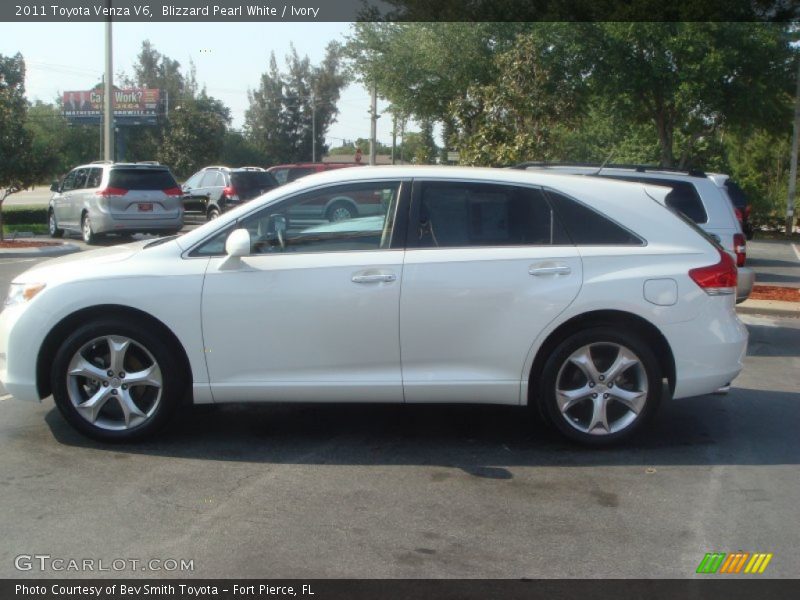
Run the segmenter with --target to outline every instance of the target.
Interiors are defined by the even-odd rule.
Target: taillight
[[[226,186],[223,190],[223,196],[227,197],[230,200],[238,201],[239,199],[236,189],[232,186]]]
[[[737,267],[742,267],[745,265],[746,257],[746,239],[744,235],[736,233],[733,238],[734,250],[736,257],[736,263]]]
[[[718,249],[720,256],[720,262],[714,265],[692,269],[688,273],[692,280],[709,295],[713,296],[735,294],[737,285],[737,269],[731,256],[723,250]]]
[[[128,190],[120,188],[110,187],[94,192],[98,195],[103,197],[118,196],[122,196],[127,194]]]
[[[180,187],[173,187],[165,189],[162,191],[168,196],[180,196],[184,195]]]

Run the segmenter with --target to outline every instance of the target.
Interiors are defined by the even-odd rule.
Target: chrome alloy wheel
[[[330,221],[336,222],[352,218],[353,214],[349,208],[345,206],[338,206],[331,211]]]
[[[49,226],[49,233],[51,237],[55,237],[57,230],[57,225],[54,213],[51,209],[49,216],[48,222]]]
[[[81,347],[71,358],[67,371],[67,391],[70,401],[80,416],[90,423],[102,429],[118,431],[130,429],[142,425],[155,414],[161,401],[163,386],[163,378],[159,365],[153,356],[145,347],[131,339],[120,335],[110,335],[93,339]]]
[[[630,426],[644,409],[648,394],[648,377],[641,359],[630,349],[622,345],[609,342],[598,342],[581,347],[570,355],[561,367],[556,378],[556,402],[561,415],[567,423],[580,432],[595,435],[606,435],[619,432]]]

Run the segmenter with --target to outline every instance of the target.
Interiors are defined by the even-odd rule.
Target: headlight
[[[45,288],[46,284],[42,283],[11,283],[9,290],[8,295],[5,301],[5,306],[11,306],[23,303],[30,300]]]

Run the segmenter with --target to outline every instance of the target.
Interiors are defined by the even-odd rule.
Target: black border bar
[[[0,4],[0,22],[100,22],[109,20],[121,22],[316,22],[393,21],[507,22],[526,21],[763,21],[787,22],[800,20],[800,0],[705,0],[701,2],[682,0],[110,0],[111,13],[107,12],[108,0],[4,0]]]

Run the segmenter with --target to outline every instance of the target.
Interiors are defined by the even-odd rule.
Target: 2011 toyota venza
[[[270,192],[185,235],[111,247],[44,262],[14,279],[0,319],[0,379],[13,396],[34,400],[52,395],[66,421],[88,436],[105,441],[138,439],[163,427],[186,397],[197,403],[252,402],[307,402],[486,403],[535,406],[564,435],[587,444],[608,444],[630,436],[652,416],[664,394],[679,398],[708,394],[730,384],[741,370],[748,334],[734,312],[737,269],[731,257],[699,229],[663,204],[669,188],[546,173],[464,168],[391,167],[341,170],[312,176]],[[329,221],[308,208],[333,199],[352,207],[351,218]]]

